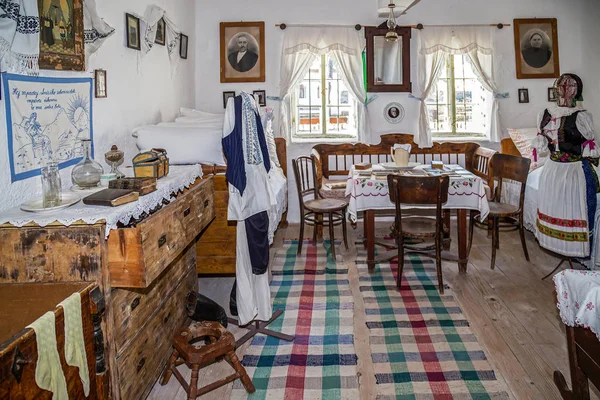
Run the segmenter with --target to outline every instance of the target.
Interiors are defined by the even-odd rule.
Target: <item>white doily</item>
[[[590,271],[574,270],[568,269],[556,274],[553,278],[558,302],[557,306],[560,311],[560,316],[565,325],[573,327],[582,327],[590,329],[600,339],[600,271]]]
[[[140,197],[138,201],[116,207],[94,206],[86,205],[81,202],[71,207],[54,212],[42,213],[34,213],[22,211],[17,207],[0,212],[0,224],[8,223],[16,227],[21,227],[32,222],[43,227],[55,222],[68,226],[80,220],[88,224],[104,221],[106,225],[105,237],[108,237],[111,230],[116,228],[118,223],[128,224],[132,218],[137,220],[143,213],[148,213],[163,203],[163,200],[172,201],[176,193],[188,187],[198,178],[202,178],[202,170],[200,165],[192,165],[188,166],[170,166],[169,174],[157,181],[157,190],[144,196]]]

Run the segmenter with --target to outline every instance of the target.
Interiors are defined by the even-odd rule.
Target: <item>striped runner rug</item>
[[[284,314],[268,326],[272,329],[296,336],[292,343],[259,334],[254,337],[242,360],[243,364],[256,387],[256,393],[248,395],[238,379],[234,383],[231,399],[284,399],[288,400],[313,399],[359,399],[357,369],[357,357],[354,348],[354,303],[348,279],[348,271],[342,262],[333,262],[330,251],[330,242],[326,240],[312,247],[310,240],[304,241],[301,255],[296,255],[298,240],[285,240],[283,248],[278,250],[271,265],[273,278],[270,284],[274,310],[282,309]]]
[[[460,399],[509,399],[503,385],[496,376],[456,301],[448,288],[443,296],[439,294],[434,260],[413,254],[406,255],[402,285],[399,293],[396,287],[397,262],[377,264],[374,272],[369,274],[366,262],[366,253],[361,244],[357,243],[358,253],[356,263],[359,273],[360,290],[365,303],[366,319],[370,334],[370,343],[376,381],[378,400],[405,399],[423,400]]]

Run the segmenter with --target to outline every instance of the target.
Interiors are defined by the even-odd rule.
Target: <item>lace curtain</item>
[[[414,141],[422,147],[432,147],[432,138],[427,108],[425,101],[436,87],[440,74],[445,67],[448,55],[465,55],[471,66],[478,80],[485,89],[493,93],[493,99],[490,105],[487,129],[486,135],[490,141],[499,142],[501,138],[501,130],[499,116],[498,87],[493,75],[493,46],[492,33],[495,28],[489,27],[426,27],[420,34],[418,53],[418,82],[421,92],[420,97],[412,96],[421,102],[419,122],[419,129]]]
[[[296,27],[288,27],[284,32],[281,66],[280,87],[281,108],[280,131],[282,136],[289,140],[291,127],[291,102],[294,88],[301,82],[314,60],[324,54],[328,54],[337,62],[343,81],[359,105],[357,110],[358,116],[358,140],[368,137],[367,111],[365,106],[366,96],[363,78],[362,53],[363,41],[358,31],[351,27],[321,26],[298,26]]]

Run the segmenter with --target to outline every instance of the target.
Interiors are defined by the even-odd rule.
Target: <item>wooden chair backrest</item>
[[[434,160],[438,160],[448,164],[460,164],[471,171],[473,165],[474,153],[480,146],[476,143],[440,143],[434,142],[432,148],[420,148],[413,140],[413,135],[407,134],[385,134],[380,136],[380,143],[372,145],[362,143],[350,144],[318,144],[313,147],[313,152],[321,164],[323,178],[329,178],[333,176],[347,176],[351,165],[366,162],[374,164],[378,163],[391,162],[390,151],[394,144],[411,144],[411,152],[410,161],[426,164]]]
[[[531,160],[527,158],[498,153],[494,155],[491,161],[491,170],[494,177],[498,182],[495,194],[495,200],[500,201],[500,197],[502,192],[502,187],[504,179],[515,181],[521,183],[520,209],[522,208],[524,200],[525,190],[527,178],[529,171]]]
[[[404,176],[391,173],[388,177],[388,184],[391,201],[395,203],[419,205],[430,205],[445,204],[448,199],[449,176],[432,177],[426,176]]]
[[[304,197],[308,195],[312,195],[313,199],[317,199],[317,193],[318,191],[315,178],[315,165],[312,157],[305,156],[301,156],[292,160],[292,164],[301,209],[303,208],[304,202]]]

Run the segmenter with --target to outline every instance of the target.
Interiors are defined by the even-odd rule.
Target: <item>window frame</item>
[[[299,142],[308,141],[312,142],[319,141],[340,141],[349,142],[358,139],[358,125],[354,134],[329,132],[327,130],[327,112],[332,108],[346,108],[350,110],[358,111],[358,105],[352,96],[348,92],[349,103],[347,106],[339,104],[329,105],[327,103],[328,96],[326,95],[327,87],[327,83],[326,70],[328,54],[323,54],[319,56],[321,71],[320,69],[319,92],[317,98],[320,102],[313,105],[309,102],[308,108],[313,108],[318,104],[320,111],[320,116],[322,128],[320,133],[309,132],[305,133],[298,132],[296,123],[298,116],[299,85],[295,88],[291,103],[291,137],[293,142]],[[310,98],[310,86],[306,91],[306,96]],[[354,106],[349,102],[355,102]],[[341,77],[338,81],[342,82]]]
[[[431,131],[433,139],[464,139],[469,138],[478,139],[478,140],[487,138],[486,132],[475,132],[471,131],[461,132],[457,132],[456,128],[457,122],[456,107],[457,109],[456,94],[456,80],[463,80],[463,92],[467,93],[464,89],[464,82],[467,78],[456,78],[455,69],[455,62],[454,57],[459,56],[464,57],[464,54],[456,54],[458,55],[449,54],[446,60],[447,88],[448,98],[451,102],[447,105],[449,109],[450,126],[452,127],[452,131]],[[436,89],[436,100],[438,95]],[[465,104],[465,114],[466,112],[466,102]],[[426,104],[427,109],[430,104]],[[463,63],[468,61],[464,59]],[[436,105],[440,103],[436,101]],[[464,97],[466,100],[466,93]]]

